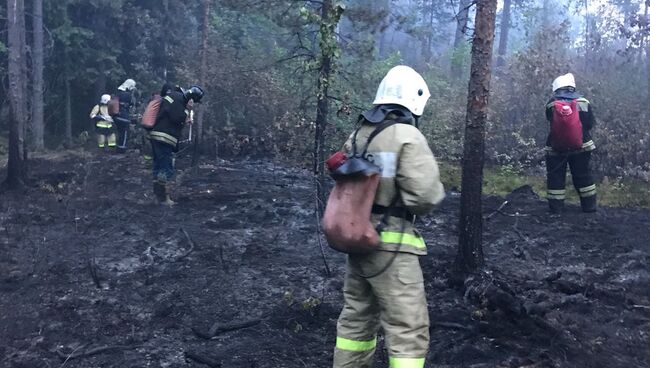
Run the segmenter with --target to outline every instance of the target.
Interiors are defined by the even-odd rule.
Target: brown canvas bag
[[[344,152],[337,152],[326,161],[331,175],[336,181],[335,185],[329,196],[321,224],[328,243],[335,250],[346,253],[367,253],[377,249],[381,242],[378,232],[371,222],[371,212],[381,175],[382,169],[367,158],[367,150],[371,140],[384,129],[398,122],[392,121],[387,121],[380,124],[369,136],[364,149],[361,153],[357,153],[356,137],[360,128],[355,131],[352,138],[352,156],[348,157]]]

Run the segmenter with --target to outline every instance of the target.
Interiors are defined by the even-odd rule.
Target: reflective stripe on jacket
[[[399,214],[403,212],[404,208],[414,215],[424,215],[444,198],[444,189],[440,179],[438,166],[425,137],[415,126],[407,124],[395,124],[385,129],[373,139],[368,149],[368,154],[382,170],[380,183],[376,194],[374,204],[387,207],[391,205],[398,192],[399,198],[393,213]],[[420,255],[426,255],[426,247],[425,242],[412,223],[400,217],[389,216],[387,222],[382,228],[380,235],[382,242],[380,250],[407,252]],[[362,151],[368,137],[375,128],[374,124],[364,123],[357,135],[357,147]],[[373,214],[372,219],[374,224],[379,224],[385,216],[380,214]],[[351,135],[343,149],[346,153],[351,154]]]
[[[186,102],[182,93],[176,91],[172,91],[166,96],[161,99],[160,109],[156,118],[156,122],[150,133],[150,139],[159,141],[176,147],[181,135],[183,127],[188,115],[186,108]]]
[[[113,119],[108,113],[108,105],[95,105],[91,111],[90,118],[94,120],[97,128],[112,128]]]

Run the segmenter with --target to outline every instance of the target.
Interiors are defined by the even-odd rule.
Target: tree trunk
[[[207,75],[207,56],[209,44],[210,18],[210,6],[211,0],[203,0],[203,25],[202,36],[201,59],[199,82],[201,86],[205,86]],[[197,166],[200,152],[200,145],[203,135],[203,125],[205,108],[199,108],[197,112],[197,117],[195,133],[193,139],[195,139],[194,146],[194,151],[192,157],[192,166]]]
[[[429,18],[428,23],[428,28],[425,39],[425,47],[423,51],[423,55],[425,62],[430,63],[433,56],[433,37],[434,29],[433,31],[434,17],[434,8],[436,0],[431,0],[428,5],[428,9],[429,13],[428,14]]]
[[[505,56],[507,52],[508,41],[509,31],[511,26],[510,17],[511,0],[504,0],[504,4],[502,12],[499,40],[497,61],[496,66],[498,72],[505,64]]]
[[[23,186],[27,176],[26,167],[26,154],[24,138],[24,132],[26,121],[26,102],[25,79],[26,61],[24,57],[25,53],[25,27],[24,4],[23,0],[7,0],[8,54],[9,98],[10,102],[11,118],[9,130],[9,145],[7,175],[5,183],[10,189],[18,189]]]
[[[646,42],[646,72],[648,85],[647,86],[647,99],[650,99],[650,42]],[[648,9],[650,4],[650,0],[646,0],[645,3],[645,8],[644,12],[646,19],[647,21],[648,19]]]
[[[33,5],[33,37],[32,62],[33,84],[32,107],[32,120],[34,139],[34,150],[44,150],[44,112],[43,89],[44,82],[43,79],[44,60],[43,41],[43,0],[34,0]]]
[[[589,61],[591,57],[590,52],[590,19],[588,5],[588,0],[584,0],[585,16],[585,47],[584,64],[585,72],[588,72],[590,65]]]
[[[390,30],[390,26],[387,30],[381,31],[375,33],[375,41],[377,45],[377,53],[379,58],[381,59],[385,57],[387,53],[387,49],[386,44],[387,43],[386,36]],[[387,12],[389,8],[389,2],[386,0],[375,0],[370,2],[371,4],[371,8],[374,13],[380,13],[385,15],[381,20],[382,25],[381,28],[383,28],[383,23],[386,22],[385,12]]]
[[[469,8],[471,4],[471,0],[460,0],[459,9],[456,16],[457,26],[454,40],[453,49],[454,57],[452,57],[451,68],[451,76],[455,79],[460,79],[463,67],[461,58],[457,56],[461,52],[460,48],[463,42],[465,42],[465,32],[466,32],[469,14]]]
[[[494,38],[496,10],[497,0],[478,0],[475,31],[472,46],[472,56],[471,73],[468,92],[468,103],[466,121],[462,176],[461,189],[462,187],[461,201],[459,246],[456,262],[459,271],[467,273],[475,271],[483,267],[484,261],[482,246],[482,187],[483,177],[485,125],[487,118],[489,91],[491,72],[492,53]]]
[[[163,36],[162,39],[163,44],[162,47],[164,51],[163,54],[163,77],[165,81],[169,81],[168,74],[168,61],[169,57],[167,37]],[[163,18],[168,25],[169,23],[169,17],[170,19],[169,10],[169,0],[162,0],[163,9],[164,15],[163,13]]]
[[[67,147],[70,147],[72,143],[72,111],[71,92],[70,79],[67,73],[64,79],[65,89],[65,138],[64,142]],[[91,136],[93,135],[91,132]]]
[[[542,32],[544,28],[547,27],[549,20],[550,5],[549,0],[543,0],[542,5],[542,9],[541,26]],[[587,0],[585,0],[585,7],[588,13],[587,6]]]
[[[314,156],[313,168],[317,183],[317,197],[319,201],[319,211],[323,208],[325,201],[325,193],[324,189],[325,175],[324,165],[325,131],[328,121],[329,105],[328,94],[332,69],[332,54],[330,48],[326,46],[329,41],[330,36],[328,29],[332,7],[332,0],[323,0],[321,11],[321,15],[320,36],[321,62],[318,75],[317,87],[318,91],[317,98],[317,108],[315,125]]]

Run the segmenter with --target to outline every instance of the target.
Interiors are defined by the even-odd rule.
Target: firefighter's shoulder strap
[[[366,141],[365,147],[359,157],[366,157],[368,148],[372,140],[385,129],[393,125],[398,124],[398,122],[394,120],[386,120],[378,125],[371,133]],[[387,223],[389,217],[393,215],[393,211],[399,200],[399,188],[396,188],[396,192],[394,197],[390,204],[386,209],[379,224],[376,228],[377,233],[380,235]],[[376,277],[384,273],[394,262],[402,245],[402,239],[400,239],[398,248],[384,267],[372,274],[357,273],[357,275],[363,278],[368,279]],[[352,142],[353,155],[357,156],[357,149],[356,140],[357,134],[361,127],[360,127],[353,133]],[[402,218],[402,223],[400,233],[403,235],[405,228],[406,221],[404,216],[398,216]],[[405,207],[403,210],[406,211]]]
[[[371,132],[366,141],[363,151],[359,155],[357,147],[357,135],[363,124],[360,125],[354,132],[352,138],[352,155],[355,157],[365,157],[367,153],[368,148],[372,140],[380,133],[385,129],[393,125],[398,124],[398,122],[394,120],[387,120],[377,125],[375,129]],[[361,117],[360,121],[364,119]]]

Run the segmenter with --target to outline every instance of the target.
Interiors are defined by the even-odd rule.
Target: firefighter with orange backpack
[[[567,164],[571,172],[574,187],[579,195],[582,212],[597,212],[596,186],[591,173],[590,166],[591,152],[596,148],[590,134],[595,122],[593,109],[589,101],[578,92],[573,74],[567,73],[556,78],[552,83],[553,95],[546,105],[546,117],[550,125],[550,132],[547,139],[546,146],[547,197],[551,213],[561,213],[564,209],[564,204],[566,193],[565,185]]]
[[[191,115],[191,111],[194,103],[200,103],[205,92],[198,86],[192,86],[186,90],[175,90],[167,91],[165,96],[160,99],[160,103],[154,124],[149,133],[149,138],[151,142],[153,153],[153,190],[157,199],[161,204],[170,205],[174,204],[170,196],[169,184],[175,173],[173,161],[174,153],[178,151],[178,145],[183,128]]]
[[[423,368],[429,345],[429,320],[423,278],[418,257],[427,254],[425,241],[414,227],[415,216],[425,214],[444,198],[444,189],[440,181],[437,163],[423,135],[416,126],[430,95],[426,82],[416,71],[406,66],[396,66],[388,72],[380,84],[372,108],[360,116],[360,127],[348,140],[339,156],[347,156],[349,162],[362,158],[370,163],[358,162],[351,166],[376,167],[379,176],[373,203],[367,210],[371,221],[376,227],[376,249],[366,252],[349,252],[343,292],[345,303],[337,324],[337,334],[333,368],[367,368],[372,366],[379,328],[383,328],[390,367]],[[326,209],[323,226],[327,236],[329,218],[333,218]],[[331,193],[327,206],[344,208],[346,204],[333,202]],[[330,233],[328,239],[337,237]]]

